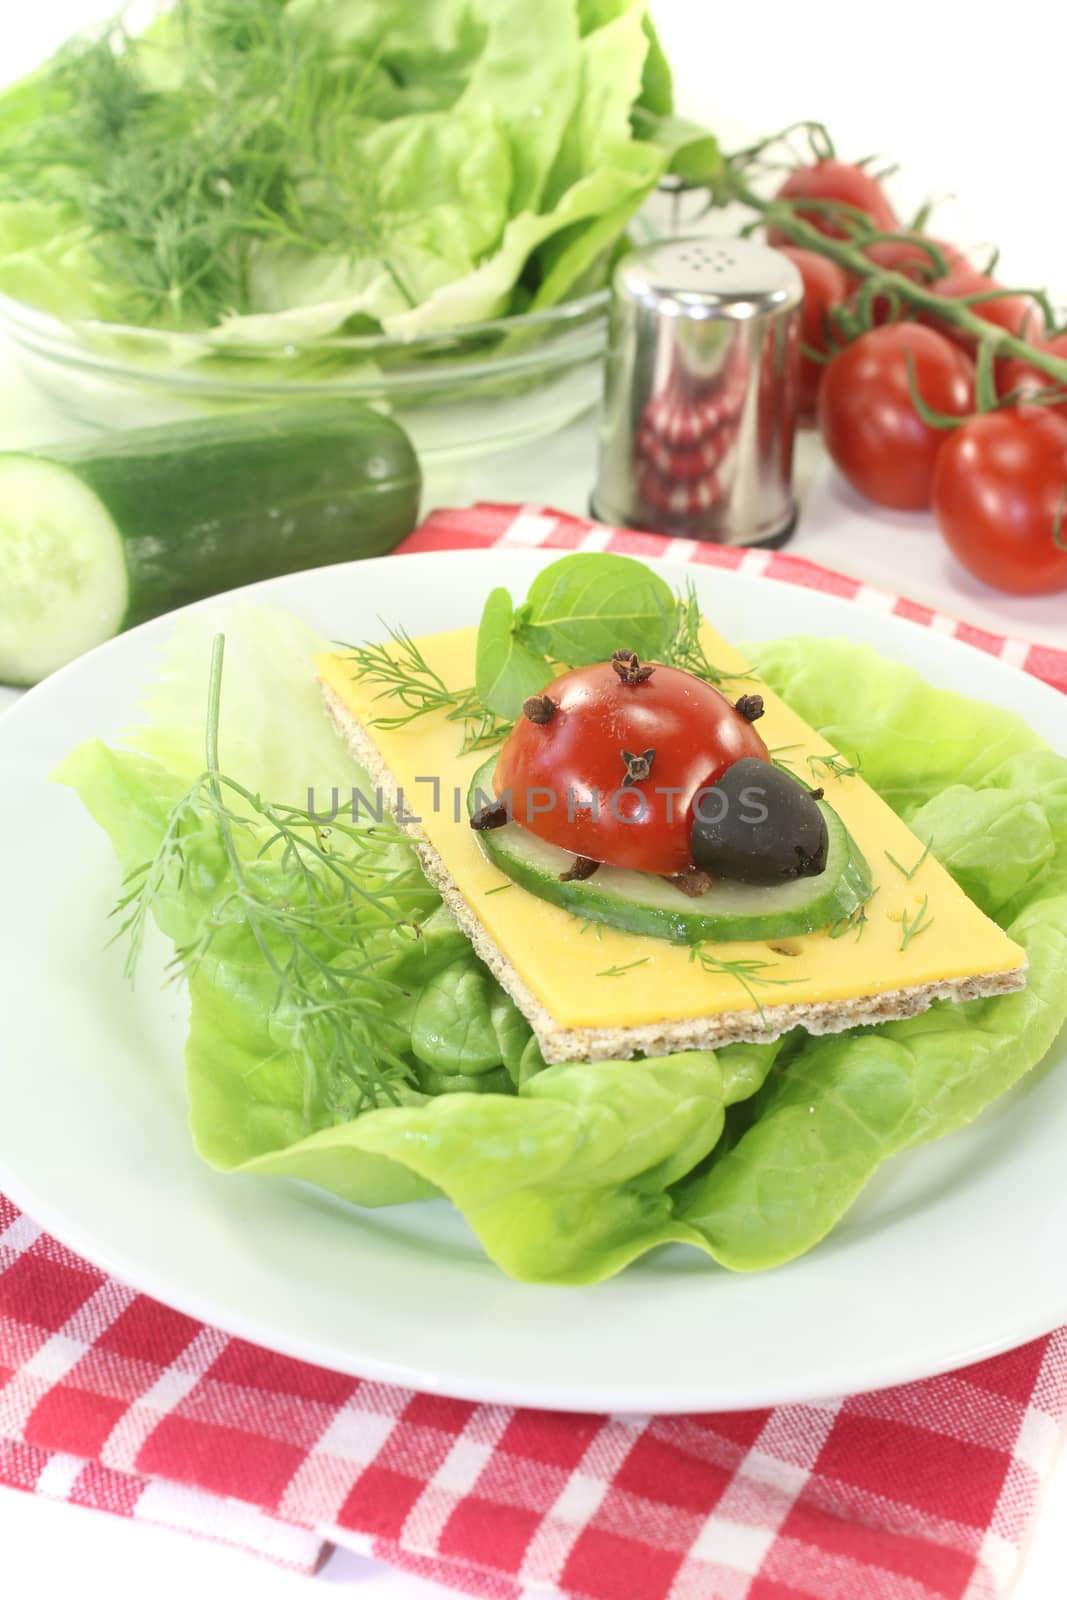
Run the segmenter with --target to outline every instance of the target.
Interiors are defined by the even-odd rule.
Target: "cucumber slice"
[[[564,883],[559,877],[575,860],[573,855],[543,840],[518,823],[478,833],[479,844],[497,867],[523,888],[582,917],[628,931],[683,943],[757,941],[800,935],[823,929],[855,912],[872,894],[870,868],[836,812],[824,801],[819,803],[829,831],[829,850],[826,870],[818,876],[798,879],[781,886],[763,887],[718,881],[707,894],[695,900],[656,875],[602,866],[592,878]],[[493,793],[494,756],[477,771],[466,797],[469,816]]]
[[[128,605],[128,580],[122,540],[115,523],[98,497],[67,467],[27,456],[0,456],[0,683],[33,684],[70,659],[113,636],[120,626]]]

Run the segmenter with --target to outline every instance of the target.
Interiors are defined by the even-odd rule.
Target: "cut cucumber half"
[[[490,860],[509,878],[532,893],[589,920],[632,932],[682,943],[757,941],[801,935],[823,929],[852,915],[872,894],[872,881],[868,864],[836,812],[824,801],[819,803],[830,833],[827,866],[823,873],[767,888],[718,880],[706,894],[695,900],[655,874],[603,866],[590,879],[565,882],[559,876],[576,860],[573,855],[543,840],[518,823],[478,832],[479,843]],[[493,794],[494,756],[474,775],[467,798],[469,816]]]
[[[69,660],[113,636],[121,625],[128,604],[128,580],[122,540],[115,523],[97,496],[68,468],[28,456],[0,456],[0,681],[20,685],[33,684]]]
[[[27,453],[0,454],[0,682],[29,684],[118,632],[165,612],[248,582],[387,552],[415,526],[421,479],[411,442],[393,420],[353,401],[336,400],[312,406],[305,403],[110,434]]]

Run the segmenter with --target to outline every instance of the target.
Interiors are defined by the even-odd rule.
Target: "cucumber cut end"
[[[71,660],[118,633],[128,605],[128,577],[119,530],[98,498],[64,467],[29,456],[0,457],[0,681],[20,686],[32,685]]]

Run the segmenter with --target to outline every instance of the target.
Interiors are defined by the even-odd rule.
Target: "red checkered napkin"
[[[310,1572],[333,1540],[476,1596],[502,1600],[537,1595],[615,1600],[994,1600],[1010,1587],[1043,1479],[1053,1463],[1067,1407],[1067,1329],[958,1373],[874,1394],[742,1413],[671,1418],[575,1416],[466,1403],[354,1379],[272,1354],[141,1296],[66,1250],[0,1196],[0,1483],[195,1532]],[[599,527],[538,508],[484,506],[434,515],[404,546],[405,550],[508,544],[610,549],[710,561],[829,591],[942,628],[1067,689],[1067,654],[977,632],[790,556],[724,551]]]
[[[477,1596],[559,1595],[618,1600],[991,1600],[1010,1585],[1042,1480],[1052,1465],[1067,1401],[1067,1330],[955,1374],[875,1394],[743,1413],[672,1418],[575,1416],[465,1403],[353,1379],[278,1356],[203,1325],[123,1286],[71,1253],[0,1198],[0,1482],[205,1535],[310,1571],[331,1539]]]
[[[732,569],[843,597],[870,611],[888,612],[962,640],[1067,692],[1067,651],[993,633],[948,616],[928,607],[785,552],[756,549],[733,549],[686,539],[605,526],[537,505],[481,504],[469,508],[436,511],[398,549],[402,553],[461,548],[515,547],[564,551],[600,550]]]

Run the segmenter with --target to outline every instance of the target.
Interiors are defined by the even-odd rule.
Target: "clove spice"
[[[745,694],[740,697],[735,704],[735,708],[742,717],[750,723],[760,719],[765,714],[765,705],[763,697],[758,694]]]
[[[522,711],[526,719],[535,725],[546,725],[552,720],[559,708],[557,703],[546,693],[529,697],[523,702]]]
[[[625,750],[620,751],[621,758],[626,768],[626,775],[621,786],[625,788],[647,780],[651,773],[652,766],[656,753],[655,748],[650,748],[637,755],[633,754]]]
[[[710,874],[695,866],[677,874],[665,876],[663,880],[691,898],[699,898],[711,890],[714,881]]]
[[[601,864],[599,861],[579,854],[568,869],[559,874],[559,881],[564,882],[583,881],[593,876]]]
[[[653,665],[642,665],[636,652],[625,648],[614,651],[610,662],[613,669],[623,683],[633,686],[646,682],[650,679],[655,669]]]
[[[505,826],[510,821],[509,808],[503,801],[489,802],[474,812],[470,820],[470,826],[475,831],[488,831]]]

